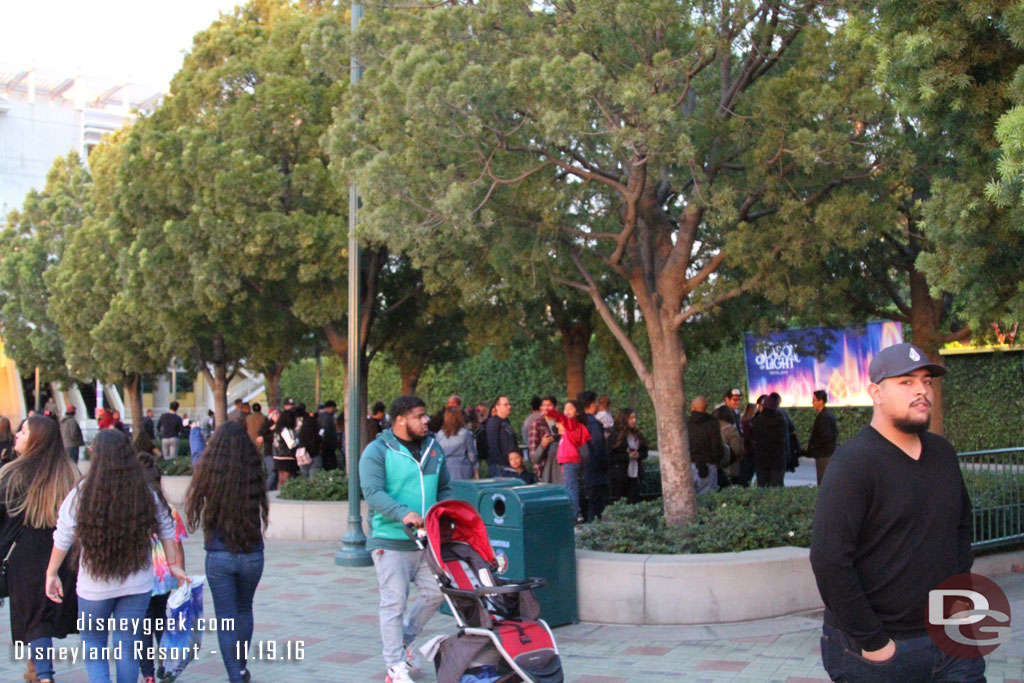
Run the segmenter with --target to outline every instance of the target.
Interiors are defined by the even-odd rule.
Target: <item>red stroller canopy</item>
[[[441,545],[445,542],[454,541],[467,543],[486,562],[490,564],[494,563],[495,557],[488,538],[485,526],[476,509],[469,503],[457,500],[447,500],[436,503],[428,512],[425,525],[431,552],[434,556],[438,566],[444,567],[445,563],[441,556]]]

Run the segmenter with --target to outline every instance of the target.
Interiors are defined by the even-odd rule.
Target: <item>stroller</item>
[[[498,565],[481,518],[473,506],[463,501],[450,500],[437,503],[427,514],[424,531],[408,526],[406,531],[426,554],[428,564],[458,625],[458,635],[435,638],[430,642],[428,657],[434,661],[439,683],[458,683],[468,681],[495,683],[563,683],[563,674],[557,646],[550,628],[540,617],[539,605],[531,590],[546,585],[545,579],[531,578],[522,583],[509,582],[495,576]]]

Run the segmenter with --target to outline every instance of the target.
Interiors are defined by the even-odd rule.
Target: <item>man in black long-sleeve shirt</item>
[[[927,634],[925,620],[929,591],[949,577],[969,571],[972,565],[970,503],[953,447],[945,438],[927,432],[934,397],[933,378],[946,374],[943,366],[931,363],[920,350],[906,343],[884,349],[870,362],[870,392],[874,409],[871,424],[839,448],[825,473],[816,505],[810,560],[825,607],[822,646],[823,665],[832,679],[852,682],[925,681],[984,681],[984,659],[957,659],[940,652]]]
[[[175,413],[179,406],[176,401],[170,402],[169,411],[160,416],[157,427],[161,438],[161,449],[163,459],[169,459],[178,455],[178,446],[179,438],[184,431],[183,420]]]
[[[836,448],[838,430],[835,416],[827,406],[827,392],[823,390],[816,390],[813,395],[812,404],[817,413],[811,431],[806,453],[808,457],[815,459],[817,475],[817,485],[821,485],[826,468]]]

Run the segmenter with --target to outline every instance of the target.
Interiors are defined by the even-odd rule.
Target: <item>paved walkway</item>
[[[269,541],[266,548],[267,566],[255,600],[256,630],[252,652],[264,651],[264,661],[249,660],[254,683],[295,683],[312,681],[367,682],[380,683],[384,678],[377,619],[377,587],[372,568],[338,568],[332,563],[336,547],[317,542]],[[828,683],[819,659],[819,612],[767,620],[712,626],[670,627],[633,627],[578,624],[555,629],[568,683],[615,683],[683,680],[698,683],[761,683],[772,681],[791,683]],[[1024,683],[1024,628],[1016,625],[1012,640],[987,658],[989,683]],[[181,681],[226,681],[214,634],[208,633],[199,659],[190,666]],[[1012,574],[996,581],[1009,593],[1015,624],[1024,623],[1024,575]],[[13,649],[8,645],[6,656],[0,657],[0,682],[19,682],[25,664],[13,661]],[[60,663],[57,678],[60,683],[83,683],[87,681],[82,664]],[[186,556],[191,572],[201,568],[203,553],[198,539],[186,540]],[[438,613],[428,625],[424,635],[453,632],[453,620]],[[0,640],[10,643],[9,618],[1,614]],[[288,654],[291,642],[291,661],[268,661],[272,646],[281,657]],[[432,670],[422,676],[421,683],[434,682]],[[212,599],[206,597],[207,618],[212,614]],[[71,636],[64,644],[78,645],[78,636]]]

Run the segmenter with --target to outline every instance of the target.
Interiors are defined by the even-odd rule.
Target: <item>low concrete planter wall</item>
[[[753,551],[695,555],[633,555],[577,550],[577,565],[580,621],[597,623],[648,625],[706,624],[760,619],[822,607],[809,561],[809,550],[800,548],[785,547]]]
[[[271,492],[270,499],[269,522],[265,538],[274,539],[339,542],[348,528],[348,502],[303,501],[284,500],[279,498],[277,492]],[[369,535],[368,516],[368,507],[364,501],[361,506],[364,534]]]
[[[576,551],[579,602],[578,617],[583,622],[638,625],[696,625],[761,619],[821,608],[822,604],[810,565],[808,548],[783,547],[755,551],[694,555],[633,555],[580,550]],[[1024,571],[1024,550],[978,557],[971,571],[990,577]]]

